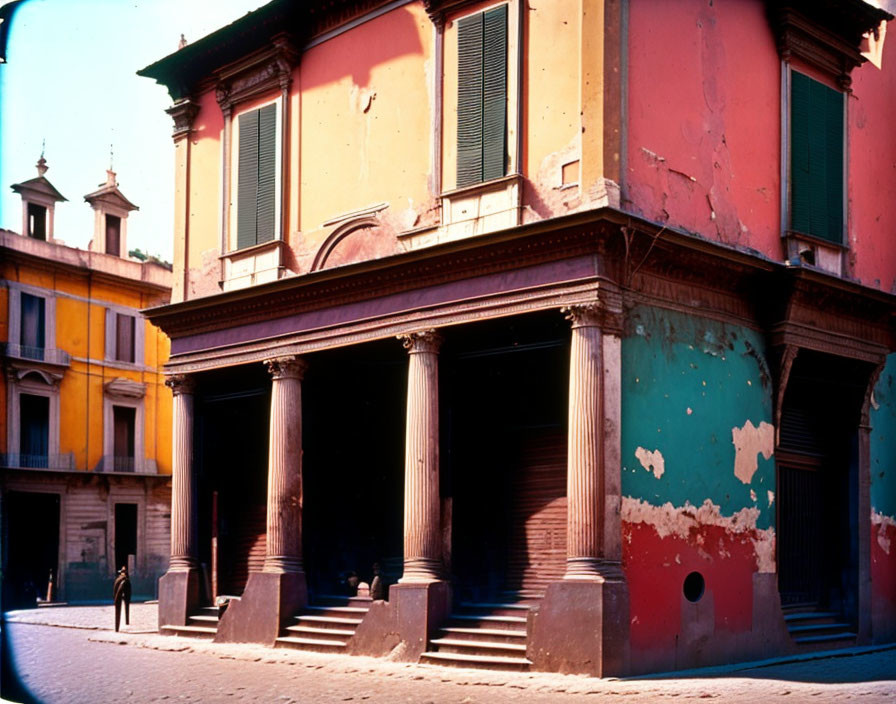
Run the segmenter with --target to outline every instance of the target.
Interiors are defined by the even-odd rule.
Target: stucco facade
[[[0,231],[0,327],[3,343],[3,373],[0,397],[0,449],[2,459],[4,608],[34,604],[35,598],[72,601],[109,598],[116,569],[130,565],[135,594],[153,597],[157,578],[167,568],[170,517],[171,397],[160,371],[169,356],[168,338],[141,315],[140,310],[169,300],[171,272],[162,265],[120,257],[95,236],[90,252],[69,247],[54,238],[51,201],[48,227],[19,233]],[[97,207],[98,231],[105,234],[107,207]],[[25,208],[35,183],[18,184]],[[110,192],[119,193],[112,173]]]
[[[303,6],[277,0],[139,72],[167,86],[173,100],[176,210],[173,302],[148,314],[172,339],[167,371],[175,396],[172,564],[160,587],[160,626],[166,631],[430,661],[609,675],[668,669],[893,639],[892,474],[894,321],[896,278],[890,167],[896,146],[886,115],[896,96],[896,47],[881,40],[890,14],[870,3],[577,1],[484,3],[462,0],[356,1]],[[355,594],[351,574],[389,585],[388,594]]]

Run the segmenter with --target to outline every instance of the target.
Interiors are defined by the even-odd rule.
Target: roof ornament
[[[178,43],[178,50],[183,49],[188,43],[183,33],[181,33],[179,42]]]
[[[40,157],[36,165],[39,176],[43,177],[48,169],[44,156],[45,152],[45,137],[42,141],[42,145]]]

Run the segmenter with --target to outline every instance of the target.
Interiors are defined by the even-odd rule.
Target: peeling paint
[[[769,509],[771,507],[773,503],[775,498],[775,494],[773,491],[769,490],[767,491],[768,499],[768,505]]]
[[[891,540],[888,531],[888,527],[896,531],[896,519],[891,516],[885,515],[880,512],[872,510],[872,524],[876,530],[877,534],[877,541],[883,551],[890,556]]]
[[[760,422],[759,427],[755,427],[749,419],[741,428],[736,427],[732,428],[732,440],[735,450],[734,475],[745,484],[749,484],[758,467],[757,454],[761,453],[765,459],[770,459],[774,451],[774,426],[764,421]]]
[[[757,529],[757,522],[760,512],[756,507],[742,509],[730,516],[723,516],[718,505],[707,499],[698,508],[687,502],[682,507],[675,507],[669,501],[661,506],[655,506],[645,501],[630,497],[623,497],[621,515],[623,522],[634,523],[643,523],[652,527],[660,538],[672,536],[688,540],[695,529],[706,526],[720,527],[730,534],[737,534],[749,539],[753,546],[758,573],[772,573],[776,572],[775,551],[775,533],[773,528]],[[699,540],[700,535],[696,534],[693,540]]]
[[[665,472],[663,456],[659,450],[649,451],[644,448],[639,446],[635,452],[635,456],[646,470],[652,472],[657,479],[660,479]]]
[[[753,502],[757,502],[758,498],[755,490],[754,489],[750,489],[750,495],[751,499]]]

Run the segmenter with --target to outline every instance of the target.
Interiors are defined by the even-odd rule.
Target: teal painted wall
[[[896,354],[891,354],[874,390],[870,419],[871,423],[870,445],[871,503],[872,509],[887,516],[896,517]]]
[[[760,512],[756,527],[762,529],[774,526],[775,505],[769,506],[768,491],[775,491],[774,459],[757,455],[758,468],[748,485],[734,475],[735,453],[731,429],[743,427],[748,420],[758,428],[762,422],[772,423],[772,400],[771,383],[761,334],[748,329],[641,305],[629,313],[629,323],[622,347],[622,495],[659,505],[670,502],[678,508],[686,502],[698,507],[707,499],[720,506],[721,515],[728,516],[744,508],[758,507]],[[643,467],[635,453],[639,447],[649,451],[660,451],[664,460],[664,472],[660,478]]]

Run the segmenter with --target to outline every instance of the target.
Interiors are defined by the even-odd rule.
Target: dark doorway
[[[115,570],[127,566],[130,572],[132,567],[129,562],[129,556],[134,555],[136,562],[137,546],[138,506],[134,504],[116,503],[115,508],[115,535]]]
[[[855,619],[857,608],[858,574],[858,428],[864,394],[871,370],[871,365],[809,351],[800,351],[792,367],[782,409],[779,446],[776,451],[778,482],[778,581],[782,605],[789,608],[812,607],[841,614],[849,620]]]
[[[378,563],[386,585],[396,582],[402,574],[403,542],[404,452],[407,372],[407,355],[397,340],[390,340],[312,356],[303,386],[303,478],[304,496],[303,537],[305,566],[312,596],[346,593],[345,578],[354,571],[364,583],[372,580],[374,563]]]
[[[106,253],[121,257],[121,220],[119,217],[107,214],[106,217]]]
[[[4,533],[3,610],[34,607],[38,598],[45,599],[51,570],[55,580],[58,573],[60,498],[58,494],[11,491],[4,496]]]
[[[241,596],[251,572],[261,571],[266,553],[266,501],[271,380],[263,365],[258,364],[201,374],[197,406],[197,426],[196,448],[199,471],[199,524],[200,558],[206,571],[206,600],[218,595]]]
[[[40,240],[47,240],[47,211],[46,207],[33,203],[29,202],[27,207],[28,217],[28,236]]]
[[[504,600],[511,593],[540,592],[549,581],[560,578],[566,564],[566,425],[568,386],[569,326],[557,312],[489,322],[452,331],[442,353],[443,423],[443,493],[452,503],[451,568],[458,598],[482,601]]]

